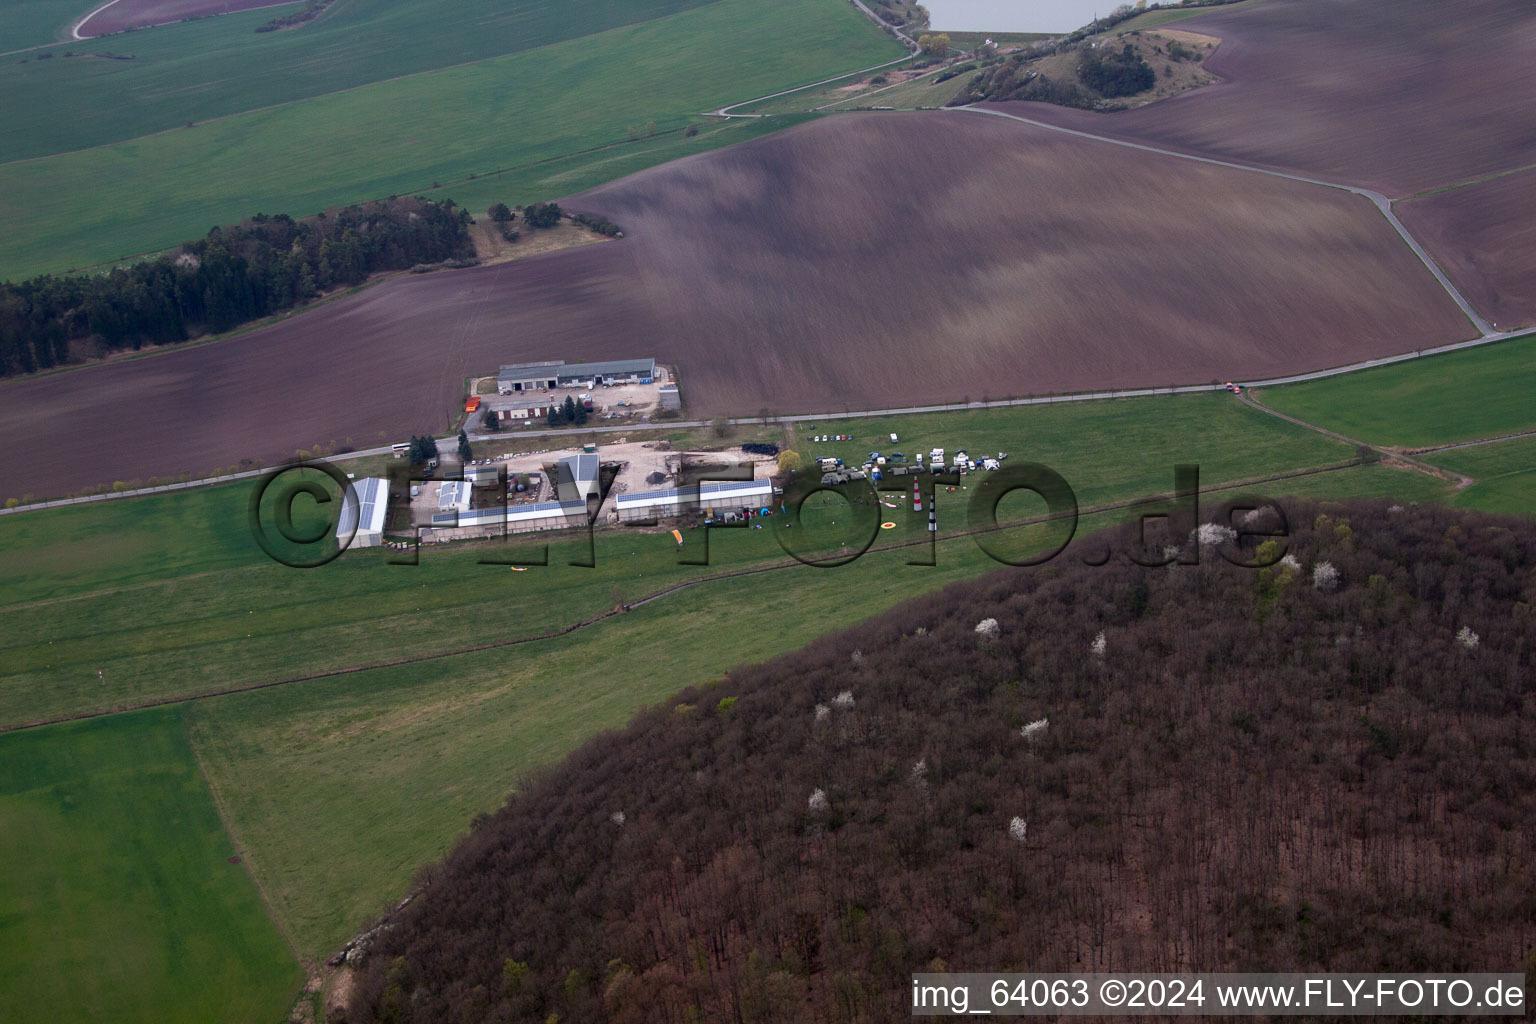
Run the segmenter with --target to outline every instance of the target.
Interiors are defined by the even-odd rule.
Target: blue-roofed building
[[[381,545],[387,516],[389,487],[388,480],[381,478],[366,478],[350,482],[345,494],[336,532],[338,542],[347,547],[364,548]]]

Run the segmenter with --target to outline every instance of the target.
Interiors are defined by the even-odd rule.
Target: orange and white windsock
[[[923,508],[920,484],[917,480],[914,480],[913,491],[913,505],[914,511],[920,512]]]

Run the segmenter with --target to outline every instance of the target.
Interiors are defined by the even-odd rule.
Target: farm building
[[[490,533],[498,532],[504,522],[507,533],[519,533],[586,526],[588,522],[586,501],[563,502],[555,501],[524,505],[476,509],[461,513],[449,511],[434,513],[431,522],[434,528],[463,528],[488,527]]]
[[[659,387],[658,392],[660,408],[664,410],[677,410],[681,408],[681,403],[679,390],[676,384],[667,384]]]
[[[389,487],[386,478],[366,478],[351,482],[344,497],[336,533],[339,542],[346,543],[348,547],[372,547],[381,544],[387,513]]]
[[[555,399],[547,394],[528,396],[524,393],[512,397],[502,396],[488,399],[483,405],[493,412],[500,422],[526,420],[543,417],[550,408],[557,404]]]
[[[655,378],[655,358],[648,358],[569,364],[560,361],[512,364],[501,367],[497,381],[498,393],[505,395],[564,387],[589,387],[620,383],[645,383]]]
[[[644,358],[586,363],[566,364],[557,373],[557,379],[561,387],[583,386],[587,387],[623,383],[645,383],[655,378],[655,358]]]
[[[554,468],[554,478],[557,494],[560,501],[585,501],[588,497],[601,495],[599,479],[600,466],[596,453],[581,453],[560,459]]]
[[[497,485],[503,466],[496,464],[489,465],[468,465],[463,468],[464,481],[472,487],[485,487]]]
[[[772,506],[773,486],[769,479],[749,481],[710,482],[688,487],[621,495],[616,498],[618,519],[622,523],[672,517],[702,510],[722,511]]]
[[[545,361],[513,364],[502,366],[498,374],[498,392],[504,394],[553,388],[557,386],[556,371],[565,365],[562,361]]]
[[[439,492],[438,508],[440,512],[446,512],[452,510],[462,513],[470,508],[471,486],[468,481],[444,481]]]

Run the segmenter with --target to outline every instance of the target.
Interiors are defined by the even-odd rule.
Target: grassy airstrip
[[[419,567],[389,565],[389,551],[352,551],[319,570],[292,570],[270,563],[245,537],[246,486],[1,518],[0,721],[6,724],[199,694],[406,657],[420,660],[193,701],[170,708],[0,735],[0,752],[61,765],[93,765],[92,739],[130,722],[169,743],[183,726],[238,851],[280,926],[302,956],[324,956],[409,888],[413,871],[445,850],[475,815],[493,809],[524,775],[680,688],[788,650],[937,586],[974,577],[996,566],[969,536],[940,541],[936,567],[912,567],[915,549],[877,550],[841,569],[818,569],[789,563],[767,530],[715,531],[709,569],[678,565],[673,541],[665,532],[601,531],[595,569],[570,567],[585,543],[568,537],[551,542],[548,567],[516,573],[478,561],[507,552],[479,544],[423,550]],[[805,455],[836,454],[853,463],[870,450],[918,452],[937,445],[1046,463],[1067,478],[1084,510],[1170,490],[1174,462],[1198,462],[1209,508],[1218,484],[1349,462],[1350,447],[1242,405],[1224,394],[1199,395],[798,424],[788,439]],[[1341,468],[1243,488],[1244,493],[1391,497],[1400,501],[1449,501],[1501,510],[1532,507],[1531,443],[1527,440],[1446,451],[1427,458],[1488,480],[1460,492],[1431,474],[1378,465]],[[163,852],[157,818],[147,811],[112,825],[113,843],[98,842],[99,824],[65,816],[49,826],[54,843],[73,844],[82,872],[153,872]],[[81,988],[95,965],[79,959],[31,957],[27,919],[0,915],[0,947],[46,988]],[[783,564],[789,567],[702,583],[556,638],[458,653],[586,620],[668,586],[710,573]],[[144,913],[137,921],[151,949],[191,941],[198,923],[183,916]],[[147,1000],[185,983],[148,965],[121,983],[124,999]],[[1525,413],[1513,409],[1442,427],[1510,432]],[[30,826],[33,801],[0,799],[0,833]],[[1483,385],[1478,373],[1447,377],[1448,400],[1474,401]],[[290,997],[296,975],[274,971],[238,983]],[[1484,369],[1507,377],[1524,353],[1516,344],[1474,353],[1507,364]],[[964,525],[959,506],[969,493],[940,491],[946,530]],[[37,879],[50,875],[42,852],[26,846],[13,853]],[[1137,513],[1118,508],[1082,517],[1081,533]],[[253,899],[236,916],[244,935],[267,925]],[[138,793],[130,765],[106,761],[100,772]],[[188,816],[207,812],[207,791],[183,790]],[[834,503],[812,525],[826,538],[845,507]],[[78,918],[53,941],[80,943],[91,930]],[[1302,402],[1326,382],[1286,389],[1288,408]],[[855,436],[843,445],[808,442],[823,429]],[[1010,497],[1004,516],[1034,515],[1037,505]],[[1008,542],[1040,547],[1046,527]],[[684,554],[697,557],[703,535],[687,533]],[[1382,387],[1371,374],[1359,374],[1362,389]]]
[[[689,139],[680,130],[717,106],[896,57],[904,51],[847,4],[810,0],[765,5],[743,0],[721,0],[708,6],[472,64],[387,81],[86,150],[0,164],[0,213],[8,227],[0,246],[0,277],[15,278],[102,262],[174,244],[258,211],[306,214],[326,207],[394,194],[446,195],[472,209],[558,197],[651,163],[750,138],[764,128],[738,128]],[[56,123],[71,120],[45,104],[34,108]],[[15,125],[10,133],[31,138],[43,125]],[[670,132],[671,145],[657,145],[653,133]]]
[[[238,863],[190,745],[181,708],[117,716],[53,729],[0,736],[0,859],[6,880],[0,888],[0,1021],[110,1020],[118,1024],[202,1024],[211,1020],[271,1024],[282,1017],[303,976],[266,914],[250,877]]]
[[[1273,408],[1373,444],[1413,448],[1464,441],[1536,429],[1536,407],[1529,397],[1536,392],[1536,335],[1529,336],[1297,385],[1264,390],[1262,400]]]

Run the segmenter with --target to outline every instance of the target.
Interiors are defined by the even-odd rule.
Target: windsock
[[[919,512],[923,510],[921,487],[918,481],[914,479],[913,492],[913,506],[914,510]]]

